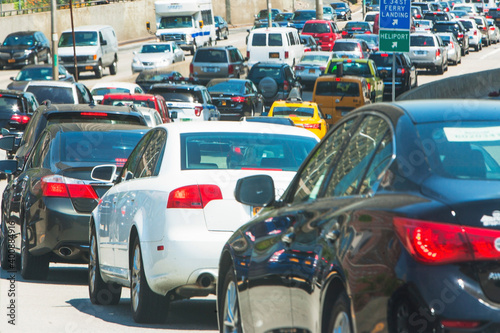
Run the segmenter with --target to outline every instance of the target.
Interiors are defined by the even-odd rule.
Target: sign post
[[[380,27],[379,32],[379,50],[385,52],[393,52],[392,82],[392,100],[395,101],[395,52],[409,52],[410,44],[410,25],[411,19],[410,4],[410,0],[380,0],[379,23]]]

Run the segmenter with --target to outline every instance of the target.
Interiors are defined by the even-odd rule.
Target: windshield
[[[140,53],[158,53],[169,52],[171,51],[171,47],[170,44],[145,44],[147,45],[143,45],[140,51]]]
[[[22,36],[14,35],[9,35],[11,36],[7,36],[3,43],[4,46],[12,46],[25,45],[30,46],[34,44],[34,39],[32,35],[20,35]]]
[[[118,98],[112,97],[114,98],[107,98],[103,99],[102,104],[104,105],[123,106],[127,106],[134,105],[142,107],[156,108],[154,101],[148,100],[138,100],[123,98]]]
[[[240,94],[244,94],[245,82],[243,81],[236,82],[234,81],[210,81],[208,85],[207,83],[207,88],[209,92],[228,93]]]
[[[167,102],[171,101],[172,102],[200,103],[203,103],[203,99],[201,91],[196,91],[184,89],[180,89],[170,88],[166,90],[160,88],[156,90],[154,88],[149,92],[152,94],[157,94],[162,95]]]
[[[302,32],[307,33],[328,33],[330,32],[330,28],[328,24],[322,23],[306,23],[304,27]]]
[[[337,42],[339,43],[334,43],[334,45],[332,51],[360,51],[359,45],[356,43],[349,43],[347,42],[343,43]]]
[[[194,59],[193,62],[200,62],[221,63],[226,63],[228,62],[227,58],[227,54],[226,50],[220,50],[214,49],[210,50],[202,50],[202,49],[197,51]]]
[[[370,70],[368,63],[353,62],[348,62],[342,61],[343,65],[343,71],[344,75],[349,75],[365,77],[373,77],[373,76]],[[333,74],[335,74],[337,66],[336,65],[341,62],[338,62],[332,61],[328,69],[328,73]]]
[[[359,97],[360,94],[359,85],[357,82],[330,81],[329,81],[320,81],[316,83],[315,94],[321,96],[342,96],[355,97]]]
[[[75,101],[72,88],[68,87],[59,87],[41,86],[37,86],[29,85],[26,91],[30,92],[34,94],[36,98],[40,103],[46,100],[50,100],[52,103],[59,104],[57,103],[64,104],[75,104]]]
[[[98,36],[97,32],[93,31],[84,32],[82,31],[75,31],[75,46],[94,46],[98,45]],[[73,47],[73,40],[72,33],[66,32],[61,35],[59,42],[59,47]]]
[[[293,16],[293,13],[281,13],[277,15],[276,14],[275,21],[285,21],[287,20]]]
[[[324,64],[329,61],[330,56],[328,55],[315,55],[305,54],[301,59],[300,63],[309,63],[320,64]]]
[[[347,8],[347,5],[343,3],[334,3],[330,4],[332,8],[337,9],[343,9]]]
[[[15,79],[17,81],[39,80],[52,80],[52,68],[25,68],[19,72]]]
[[[112,87],[101,87],[103,88],[98,88],[94,89],[91,91],[92,95],[95,95],[102,96],[109,93],[130,93],[130,90],[126,88]]]
[[[283,106],[281,107],[275,107],[274,106],[272,115],[275,117],[313,117],[314,115],[314,108],[310,107],[297,107],[287,106]]]
[[[436,123],[417,125],[421,139],[433,147],[431,154],[429,149],[425,149],[425,153],[429,153],[428,158],[432,171],[444,177],[466,179],[485,179],[500,180],[500,123],[496,122],[470,122],[462,121],[460,122]]]
[[[188,28],[193,27],[193,21],[191,16],[184,16],[174,17],[168,16],[170,17],[162,17],[160,21],[159,28],[160,29],[185,28]]]
[[[425,47],[434,47],[434,40],[432,36],[410,36],[410,46]]]
[[[22,112],[23,108],[22,101],[20,98],[11,98],[3,96],[1,97],[0,98],[0,114],[6,113],[9,114],[13,113]]]
[[[290,171],[296,171],[305,158],[317,143],[315,139],[308,137],[263,133],[197,133],[181,134],[181,170],[200,169],[272,169]]]
[[[308,20],[315,19],[316,17],[316,12],[314,11],[298,11],[294,13],[293,20]]]

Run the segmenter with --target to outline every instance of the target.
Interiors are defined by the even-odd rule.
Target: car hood
[[[159,62],[163,60],[172,58],[172,55],[169,53],[137,53],[134,57],[140,61],[155,62]]]
[[[20,45],[2,46],[4,45],[0,46],[0,52],[14,52],[23,51],[28,49],[32,49],[34,48],[33,46],[21,45]]]

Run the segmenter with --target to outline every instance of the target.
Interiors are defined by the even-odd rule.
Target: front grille
[[[70,63],[74,62],[74,57],[72,56],[61,56],[60,59],[61,62]],[[87,56],[77,56],[77,62],[84,62],[88,60],[90,58]]]
[[[143,62],[141,63],[145,66],[153,66],[154,64],[154,62]]]
[[[162,34],[160,37],[161,40],[164,41],[181,41],[185,40],[185,35],[183,34]]]

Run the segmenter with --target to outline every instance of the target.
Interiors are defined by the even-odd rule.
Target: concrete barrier
[[[500,69],[496,69],[462,75],[448,78],[432,82],[406,92],[398,96],[397,100],[434,99],[443,99],[454,98],[458,99],[479,98],[483,98],[493,91],[498,91],[500,84]]]

